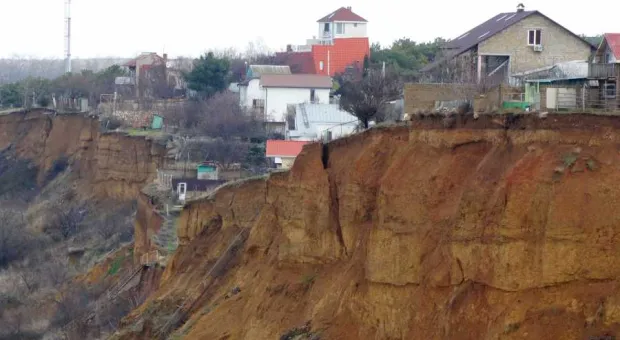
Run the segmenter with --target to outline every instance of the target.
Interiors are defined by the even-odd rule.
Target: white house
[[[337,38],[350,38],[367,37],[367,21],[363,18],[351,11],[351,7],[343,7],[318,20],[319,26],[319,39],[329,40]]]
[[[247,70],[245,79],[246,80],[238,84],[240,96],[240,104],[242,107],[251,108],[262,112],[264,108],[264,97],[262,89],[260,87],[260,78],[262,75],[273,74],[291,74],[290,66],[274,65],[250,65]]]
[[[260,80],[260,85],[263,91],[265,107],[265,114],[274,118],[283,120],[287,113],[289,106],[302,103],[329,103],[329,96],[332,86],[332,80],[330,76],[307,74],[293,74],[289,75],[263,75]]]
[[[339,138],[353,133],[358,124],[358,119],[349,113],[340,109],[337,104],[321,104],[306,103],[296,105],[294,111],[287,117],[286,121],[287,125],[286,134],[287,139],[301,141],[312,141],[324,138],[328,135],[330,139]]]

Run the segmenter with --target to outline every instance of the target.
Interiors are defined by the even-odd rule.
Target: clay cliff
[[[157,166],[162,162],[166,147],[143,137],[133,137],[118,133],[100,133],[99,120],[81,115],[55,115],[42,110],[30,110],[17,112],[0,116],[0,150],[11,148],[19,158],[31,160],[39,169],[39,182],[43,181],[46,173],[58,158],[68,157],[72,163],[73,171],[80,179],[77,184],[81,192],[87,195],[103,196],[121,199],[136,199],[140,189],[156,177]]]
[[[186,205],[179,228],[180,245],[163,274],[158,291],[123,321],[124,329],[115,336],[121,339],[150,339],[175,329],[185,339],[267,339],[319,335],[321,339],[574,339],[615,334],[620,328],[620,261],[620,186],[620,120],[601,117],[573,116],[568,117],[482,118],[475,121],[458,120],[448,124],[440,118],[424,118],[403,126],[378,128],[324,145],[316,143],[305,147],[291,171],[226,186],[212,196]]]

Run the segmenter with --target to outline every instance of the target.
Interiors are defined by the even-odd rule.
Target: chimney
[[[352,7],[350,6],[345,7],[349,10],[351,10]]]
[[[519,3],[517,7],[517,12],[522,12],[524,11],[524,7],[523,3]]]
[[[168,57],[167,53],[163,53],[163,58],[164,62],[167,62],[168,61]]]
[[[292,49],[292,45],[290,44],[289,43],[286,47],[286,52],[290,52],[294,51]]]

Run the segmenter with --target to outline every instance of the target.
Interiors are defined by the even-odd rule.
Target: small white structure
[[[296,105],[293,111],[287,118],[286,138],[290,140],[305,141],[313,141],[326,138],[326,134],[331,139],[339,138],[353,133],[358,124],[358,119],[349,113],[340,109],[338,105],[332,104],[318,104],[304,103]]]
[[[177,184],[177,193],[180,201],[184,202],[186,198],[187,188],[187,183],[183,182]]]

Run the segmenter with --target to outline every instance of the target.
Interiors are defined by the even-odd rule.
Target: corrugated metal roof
[[[320,19],[316,22],[329,22],[340,21],[361,22],[367,22],[367,20],[358,15],[353,12],[350,7],[342,7]]]
[[[266,157],[296,157],[301,151],[304,145],[310,143],[306,141],[275,140],[267,140],[266,145]]]
[[[326,125],[336,127],[340,125],[356,125],[358,121],[356,117],[345,111],[341,110],[337,104],[318,104],[304,103],[295,106],[295,130],[291,130],[288,132],[290,136],[294,138],[303,137],[313,139],[319,138],[319,129],[316,127],[320,124],[323,129]],[[307,126],[304,117],[304,112],[307,118]]]
[[[309,74],[291,74],[289,75],[262,75],[260,81],[261,86],[266,87],[295,88],[323,88],[332,89],[332,79],[328,76]]]
[[[576,79],[587,78],[589,65],[588,61],[580,60],[572,61],[558,63],[551,66],[530,70],[521,73],[513,74],[514,77],[522,77],[526,79]]]
[[[303,106],[307,115],[309,123],[330,123],[339,124],[357,120],[357,118],[344,110],[341,110],[337,104],[320,104],[304,103],[297,105],[296,109],[298,113],[300,112]],[[298,119],[301,115],[297,114]]]
[[[253,78],[258,78],[263,75],[276,74],[291,74],[290,66],[286,65],[250,65],[248,72],[248,79]]]

